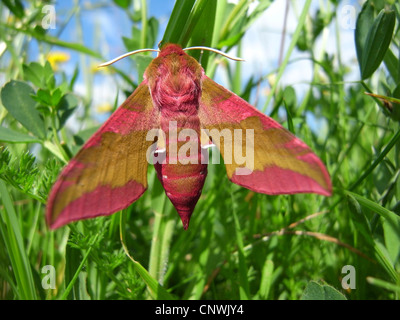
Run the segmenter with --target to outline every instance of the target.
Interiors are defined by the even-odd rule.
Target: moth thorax
[[[200,85],[200,80],[194,74],[193,70],[184,67],[180,69],[180,72],[175,72],[175,68],[173,71],[167,66],[163,66],[159,71],[159,76],[152,91],[154,100],[156,101],[161,108],[167,108],[172,111],[187,111],[191,108],[197,108],[199,97],[201,92]]]

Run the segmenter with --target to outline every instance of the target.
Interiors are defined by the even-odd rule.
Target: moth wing
[[[224,160],[228,176],[231,181],[239,185],[260,193],[273,194],[314,193],[325,195],[331,195],[331,183],[328,172],[322,162],[311,150],[307,145],[271,118],[262,113],[244,100],[204,75],[202,81],[202,93],[199,105],[199,116],[202,128],[206,130],[213,143],[217,146]]]
[[[72,221],[104,215],[109,215],[128,206],[140,197],[147,188],[147,163],[146,152],[153,142],[146,140],[147,132],[152,129],[158,128],[158,111],[154,108],[147,84],[144,80],[138,87],[87,142],[62,171],[53,187],[48,199],[46,217],[48,223],[52,229],[57,228]]]

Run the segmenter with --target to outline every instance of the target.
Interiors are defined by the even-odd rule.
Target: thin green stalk
[[[166,209],[167,197],[163,194],[163,199],[161,207],[157,208],[155,211],[155,217],[153,235],[152,240],[152,244],[150,253],[149,266],[149,271],[150,275],[156,279],[160,284],[164,284],[163,283],[164,276],[166,272],[166,268],[168,261],[170,248],[173,232],[175,225],[175,221],[171,218]]]
[[[7,24],[0,22],[0,27],[14,30],[21,34],[22,33],[34,38],[39,41],[52,45],[69,49],[88,55],[98,59],[104,59],[99,53],[92,50],[79,43],[63,41],[55,37],[51,36],[47,34],[43,35],[41,33],[35,32],[30,29],[24,28],[18,28],[12,25]],[[22,64],[19,72],[22,73]],[[12,76],[9,78],[16,78],[16,76]],[[16,61],[20,60],[18,59],[13,59]],[[6,48],[10,51],[12,49]]]
[[[235,205],[234,204],[232,210],[235,226],[236,242],[238,251],[239,265],[239,289],[240,299],[244,299],[246,300],[251,299],[248,279],[247,278],[247,268],[245,256],[244,251],[243,238],[239,221],[238,217],[237,217]],[[235,201],[232,193],[232,202],[235,203]]]
[[[278,66],[280,66],[282,61],[284,49],[285,41],[286,37],[287,25],[287,21],[289,10],[289,0],[286,0],[285,8],[285,12],[283,24],[281,41],[280,46],[278,62]]]
[[[99,235],[100,234],[96,234],[91,245],[85,254],[73,277],[69,283],[63,294],[61,298],[61,300],[66,300],[76,281],[93,247],[93,246],[96,242]]]
[[[120,238],[123,249],[125,253],[132,262],[135,269],[144,281],[145,282],[150,293],[152,297],[156,299],[167,300],[172,300],[175,298],[167,292],[165,288],[160,285],[155,278],[151,276],[147,270],[137,261],[132,257],[126,245],[126,235],[125,231],[126,219],[126,214],[120,212]]]
[[[263,111],[264,113],[272,99],[275,95],[278,85],[288,63],[293,50],[294,49],[299,38],[307,16],[308,11],[312,1],[310,0],[306,0],[295,31],[292,37],[292,39],[287,52],[280,67],[275,81],[271,89],[271,91],[264,106]]]
[[[399,129],[392,137],[388,144],[371,165],[355,182],[351,184],[348,190],[353,190],[378,166],[383,160],[389,152],[396,144],[400,139],[400,127]]]
[[[141,0],[141,18],[142,24],[141,37],[140,41],[141,43],[140,47],[143,48],[147,48],[147,31],[148,27],[147,18],[147,1],[145,0]]]
[[[335,168],[331,173],[332,176],[335,177],[343,162],[346,158],[349,153],[358,140],[359,137],[365,125],[366,121],[370,116],[373,110],[375,110],[375,109],[373,105],[366,114],[360,125],[357,130],[353,130],[352,137],[345,150],[339,154],[339,156],[335,166]]]
[[[65,163],[66,163],[69,161],[69,157],[62,146],[60,141],[58,137],[58,134],[55,128],[56,128],[56,126],[55,115],[53,114],[51,118],[52,118],[52,129],[55,145],[58,147],[59,153],[62,157]]]
[[[329,26],[325,26],[323,29],[322,33],[322,37],[321,46],[319,57],[315,58],[314,59],[314,55],[312,60],[321,61],[323,60],[324,55],[326,52],[326,47],[328,42],[329,36]],[[313,86],[310,86],[310,87],[307,93],[306,99],[303,100],[297,111],[298,114],[302,114],[307,106],[308,104],[309,98],[312,96],[313,92]],[[313,78],[310,83],[318,83],[319,74],[321,74],[319,72],[321,68],[321,63],[314,63],[313,66]]]
[[[400,140],[400,127],[399,129],[392,137],[388,144],[375,160],[363,173],[356,181],[349,185],[350,186],[346,189],[349,191],[354,191],[355,188],[367,177],[368,177],[371,172],[382,162],[385,157],[390,151]],[[343,200],[344,194],[343,194],[330,206],[329,210],[331,211],[332,210]]]
[[[242,12],[247,8],[249,4],[248,0],[242,0],[234,7],[229,16],[226,20],[226,22],[220,34],[220,39],[225,39],[227,34],[229,33],[229,29],[234,25],[235,20],[241,17],[242,16]]]
[[[82,74],[83,80],[85,87],[85,92],[84,101],[91,101],[93,94],[93,75],[89,71],[90,67],[88,65],[88,59],[87,55],[83,52],[79,53],[80,66],[83,71]],[[79,43],[84,43],[84,39],[82,23],[81,18],[82,11],[79,0],[75,0],[73,5],[77,8],[76,13],[76,37]],[[82,119],[86,119],[89,118],[89,104],[84,102],[84,114],[82,115]],[[83,126],[83,120],[81,124]]]
[[[233,85],[234,92],[241,92],[242,90],[242,86],[241,88],[242,82],[242,66],[244,65],[239,63],[235,65],[235,71]],[[238,56],[240,56],[242,51],[242,44],[243,43],[239,42],[237,48],[237,52]]]
[[[367,282],[371,284],[385,289],[391,291],[395,292],[397,296],[400,295],[400,285],[393,284],[383,280],[377,278],[371,277],[367,277]]]
[[[39,201],[36,205],[35,213],[34,214],[28,236],[27,237],[28,241],[27,242],[27,246],[26,251],[29,256],[36,234],[37,236],[38,223],[39,217],[42,212],[42,206]]]
[[[152,239],[152,243],[150,251],[149,266],[149,271],[150,275],[156,279],[158,279],[159,275],[160,258],[161,258],[159,254],[161,249],[160,250],[161,240],[161,225],[163,218],[163,212],[165,207],[166,201],[166,197],[164,197],[161,206],[160,210],[156,210],[155,213],[154,226]]]

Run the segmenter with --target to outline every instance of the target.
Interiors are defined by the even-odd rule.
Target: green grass
[[[270,70],[280,79],[292,61],[291,52],[296,48],[310,53],[313,77],[305,96],[300,99],[291,86],[283,87],[279,80],[269,86],[270,94],[263,108],[272,107],[269,114],[305,141],[326,164],[334,185],[334,195],[326,197],[311,194],[272,196],[255,193],[230,183],[223,164],[210,164],[208,177],[188,230],[184,231],[178,216],[165,194],[152,166],[148,170],[148,189],[142,197],[127,209],[113,215],[79,222],[51,231],[46,226],[44,212],[47,196],[61,169],[99,124],[91,118],[93,78],[88,61],[99,63],[107,60],[100,48],[84,46],[84,31],[78,21],[82,16],[78,2],[57,22],[61,27],[75,23],[78,36],[74,43],[67,43],[40,27],[43,16],[40,1],[23,2],[24,10],[15,1],[0,3],[0,13],[7,18],[0,23],[0,43],[7,45],[0,55],[0,79],[4,79],[1,92],[0,129],[0,299],[318,299],[398,299],[400,291],[400,105],[395,102],[400,98],[399,35],[398,31],[400,6],[380,3],[369,1],[358,15],[356,34],[357,55],[360,62],[360,81],[349,84],[344,81],[350,67],[342,64],[342,50],[338,44],[334,55],[326,53],[325,30],[333,25],[336,38],[341,38],[340,20],[334,17],[340,5],[331,0],[317,13],[311,13],[308,0],[301,9],[291,2],[300,18],[278,70]],[[224,1],[178,1],[169,19],[162,41],[178,42],[183,46],[204,45],[227,51],[242,47],[241,38],[264,10],[269,10],[270,1],[260,1],[255,10],[248,14],[248,1],[240,1],[235,6]],[[127,51],[148,47],[155,48],[159,24],[142,0],[137,12],[120,2],[121,8],[132,20],[132,37],[123,39]],[[246,84],[241,77],[243,66],[239,63],[229,67],[213,54],[205,52],[200,60],[208,75],[213,76],[218,67],[227,74],[230,88],[248,100],[252,90],[263,91],[267,75],[255,75]],[[57,71],[44,61],[46,54],[56,47],[81,56],[73,77],[67,77],[61,65]],[[95,75],[113,77],[126,91],[133,91],[137,83],[131,76],[133,70],[120,70],[118,65],[108,68],[115,73]],[[344,290],[342,268],[347,265],[354,266],[356,288]],[[320,133],[312,131],[305,121],[307,113],[326,123]],[[90,129],[73,134],[64,124],[71,115],[75,115],[79,126]],[[47,287],[48,272],[42,267],[52,265],[55,271],[55,289]],[[78,73],[84,78],[87,96],[78,95],[76,88]],[[151,59],[146,55],[132,60],[139,71],[143,69]],[[32,45],[39,47],[39,57],[27,54]],[[366,91],[388,97],[387,101],[365,95]],[[388,39],[382,39],[377,32],[383,29]],[[316,51],[316,39],[322,39],[322,46]],[[201,53],[192,52],[198,60]],[[89,7],[94,13],[99,8]]]

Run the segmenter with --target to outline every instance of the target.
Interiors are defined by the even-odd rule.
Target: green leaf
[[[399,61],[398,57],[396,57],[390,48],[389,48],[386,53],[384,59],[384,63],[395,83],[399,83],[400,78],[399,69]]]
[[[362,58],[366,40],[371,26],[372,26],[374,19],[374,8],[370,1],[365,2],[359,15],[357,19],[355,33],[355,41],[357,57],[361,71],[361,65],[363,60]]]
[[[74,71],[73,75],[70,81],[68,88],[71,91],[73,91],[74,86],[76,81],[78,78],[79,73],[79,69],[78,65],[76,65]]]
[[[393,102],[392,105],[391,116],[394,120],[399,121],[400,121],[400,104],[395,102]],[[392,94],[394,98],[400,99],[400,82],[398,82],[398,84],[395,89],[394,89]]]
[[[7,7],[16,17],[20,18],[20,19],[24,17],[25,13],[23,3],[19,0],[3,0],[3,2]]]
[[[259,291],[260,297],[265,300],[268,299],[269,292],[270,292],[273,281],[273,278],[274,264],[272,260],[266,260],[262,269],[262,274]]]
[[[71,115],[75,109],[78,104],[78,100],[74,94],[68,93],[61,97],[61,98],[58,104],[57,105],[57,114],[59,121],[59,128],[57,129],[61,129],[65,124],[65,123]]]
[[[138,49],[142,49],[140,47],[140,39],[141,31],[138,27],[134,25],[131,32],[132,36],[130,38],[124,37],[122,37],[122,39],[127,50],[129,51],[133,51]]]
[[[352,216],[351,214],[352,220],[356,227],[357,232],[361,234],[364,238],[365,240],[371,244],[373,240],[372,235],[370,224],[368,220],[364,214],[362,209],[359,203],[352,195],[348,194],[347,197],[348,202],[349,210],[352,214]]]
[[[295,133],[294,128],[292,114],[291,110],[295,110],[296,104],[296,93],[293,87],[289,86],[284,89],[284,91],[283,95],[284,99],[283,100],[287,115],[287,120],[288,130],[293,133]]]
[[[37,92],[36,96],[33,97],[33,99],[34,99],[40,103],[43,104],[50,106],[52,105],[51,102],[51,95],[49,91],[50,90],[44,89],[39,89]]]
[[[33,84],[37,87],[41,87],[42,85],[42,80],[44,69],[43,71],[43,66],[36,62],[33,62],[28,65],[23,64],[24,75],[24,79],[31,82]]]
[[[211,1],[203,0],[201,1],[197,1],[195,6],[188,20],[187,28],[185,34],[185,38],[182,38],[182,43],[188,43],[190,38],[190,45],[196,45],[211,46],[213,37],[215,19],[217,6],[216,1]],[[204,70],[207,70],[209,51],[203,52],[202,57],[201,55],[201,51],[195,51],[191,53],[198,61],[201,57],[201,63]]]
[[[129,8],[130,4],[131,4],[131,0],[113,0],[115,4],[116,4],[122,8],[125,9]]]
[[[388,220],[385,220],[382,225],[383,227],[385,243],[389,256],[394,266],[396,261],[399,261],[400,255],[400,220],[397,221],[393,223],[388,222]]]
[[[400,130],[398,130],[392,137],[385,147],[384,149],[379,155],[373,162],[364,172],[357,180],[348,187],[349,190],[353,190],[371,173],[392,149],[400,139]]]
[[[48,60],[46,62],[43,69],[44,71],[44,75],[45,85],[46,85],[48,89],[52,90],[55,88],[56,80],[55,82],[54,72]]]
[[[54,106],[58,105],[62,97],[62,90],[60,88],[56,88],[58,89],[55,89],[53,93],[51,95],[51,105]]]
[[[187,45],[184,43],[179,43],[179,39],[181,39],[182,35],[182,29],[186,24],[189,18],[190,13],[195,3],[195,0],[177,0],[174,7],[171,15],[166,29],[164,35],[162,43],[168,42],[181,44],[183,46]]]
[[[211,44],[216,10],[216,2],[207,0],[197,0],[189,16],[185,26],[181,33],[181,37],[179,41],[182,45],[186,46],[187,43],[189,43],[189,39],[192,38],[192,44],[197,45],[202,44],[200,45],[208,46]],[[207,16],[207,19],[203,18]]]
[[[30,136],[10,129],[4,127],[0,127],[0,141],[12,143],[25,143],[40,142],[40,140],[35,137]]]
[[[36,103],[31,96],[35,92],[27,83],[19,81],[12,80],[4,86],[1,92],[1,99],[4,106],[12,116],[24,126],[28,130],[36,136],[43,139],[46,135],[44,124],[39,112],[35,109]]]
[[[321,284],[314,281],[310,281],[304,291],[301,297],[301,300],[347,300],[345,296],[337,290],[331,286],[325,284]]]
[[[369,31],[365,43],[365,45],[362,51],[361,68],[361,75],[362,79],[366,79],[370,77],[380,65],[386,53],[391,41],[396,19],[396,15],[394,11],[382,10],[376,18]]]
[[[145,70],[150,63],[153,59],[151,56],[142,54],[138,54],[134,56],[134,60],[136,61],[138,74],[138,83],[142,82],[143,80],[143,75]]]
[[[345,191],[345,193],[351,196],[359,202],[362,206],[367,208],[372,211],[378,214],[384,218],[394,227],[398,226],[399,228],[400,226],[400,217],[393,212],[370,200],[366,198],[355,193],[349,191]],[[400,230],[397,231],[400,233]]]

